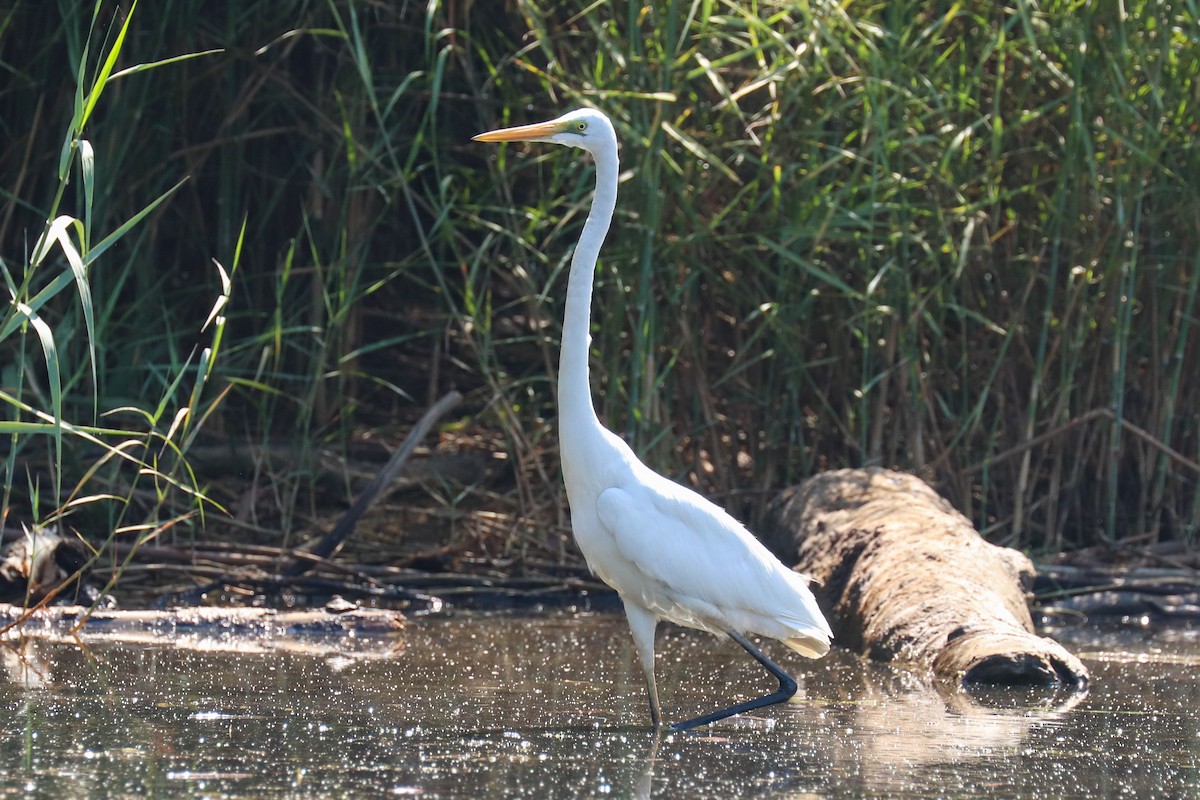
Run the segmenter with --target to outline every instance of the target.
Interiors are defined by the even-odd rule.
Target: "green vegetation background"
[[[502,519],[496,549],[562,545],[552,389],[567,259],[590,198],[592,167],[576,153],[545,146],[483,146],[469,141],[480,130],[549,118],[583,103],[605,110],[618,125],[625,171],[619,212],[598,272],[593,376],[601,414],[658,468],[754,518],[776,490],[821,469],[880,464],[925,476],[993,540],[1033,549],[1194,539],[1200,515],[1200,347],[1196,303],[1200,272],[1200,9],[1196,0],[898,2],[429,3],[297,0],[216,4],[185,0],[130,4],[10,0],[0,12],[0,250],[8,292],[0,330],[0,437],[6,522],[60,517],[134,537],[211,535],[251,485],[290,531],[314,496],[316,453],[371,435],[395,442],[424,407],[450,387],[468,393],[442,448],[503,451],[505,468],[482,483],[432,486],[439,503]],[[282,446],[289,454],[216,475],[187,454],[211,442]]]

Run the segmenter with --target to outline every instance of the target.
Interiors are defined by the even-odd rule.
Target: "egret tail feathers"
[[[784,644],[796,652],[806,657],[815,659],[825,656],[831,647],[827,639],[810,636],[799,635],[788,639],[783,640]]]

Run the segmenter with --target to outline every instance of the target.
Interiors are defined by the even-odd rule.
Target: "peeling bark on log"
[[[874,468],[825,472],[783,493],[772,509],[773,545],[816,581],[813,588],[834,629],[835,643],[883,661],[907,661],[927,667],[939,678],[959,683],[1054,684],[1086,685],[1087,667],[1056,642],[1036,635],[1025,597],[1034,575],[1033,564],[1020,552],[986,543],[967,519],[924,482],[910,475]]]

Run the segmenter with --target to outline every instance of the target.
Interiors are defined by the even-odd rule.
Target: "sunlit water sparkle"
[[[21,659],[4,647],[1,797],[299,797],[392,796],[432,798],[529,797],[1179,797],[1200,796],[1198,718],[1200,632],[1189,627],[1056,630],[1092,669],[1093,683],[1085,695],[1042,689],[993,689],[967,693],[933,689],[919,675],[837,651],[819,662],[806,661],[769,642],[764,645],[800,678],[796,701],[694,732],[657,737],[648,730],[643,681],[623,618],[609,615],[457,616],[414,620],[403,634],[366,652],[362,643],[322,652],[236,652],[94,642],[80,646],[27,641]],[[769,678],[731,642],[672,628],[660,637],[659,686],[668,719],[681,719],[771,688]]]

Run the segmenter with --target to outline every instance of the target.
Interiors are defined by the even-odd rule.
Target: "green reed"
[[[74,214],[90,232],[124,230],[110,255],[122,265],[81,282],[61,272],[51,320],[59,379],[28,381],[52,364],[28,315],[1,343],[13,356],[3,386],[57,419],[161,397],[191,362],[196,326],[220,291],[207,259],[242,249],[222,348],[207,370],[229,394],[208,425],[224,436],[290,448],[293,457],[257,460],[246,477],[271,487],[261,527],[293,530],[318,513],[315,460],[371,427],[395,435],[447,387],[468,390],[460,441],[505,450],[512,472],[497,484],[444,491],[452,505],[505,508],[516,536],[498,546],[559,548],[564,519],[555,456],[553,385],[566,267],[591,192],[592,168],[579,154],[555,148],[473,145],[471,134],[592,104],[611,114],[622,140],[623,181],[619,212],[598,270],[593,375],[601,415],[656,466],[753,517],[778,489],[820,469],[880,463],[928,478],[992,538],[1032,549],[1193,538],[1197,523],[1200,435],[1194,379],[1199,229],[1196,84],[1200,66],[1196,3],[987,2],[970,4],[726,2],[382,5],[350,0],[244,4],[216,15],[196,0],[137,7],[115,68],[212,50],[221,52],[121,78],[96,106],[92,200]],[[59,174],[60,154],[42,143],[53,119],[68,119],[75,74],[101,77],[104,53],[71,3],[55,18],[21,2],[0,23],[0,60],[28,78],[2,89],[0,176],[11,209],[0,220],[5,263],[19,264],[58,211],[53,192],[31,189],[34,175]],[[97,19],[116,43],[116,6],[102,2]],[[63,195],[86,194],[79,176]]]

